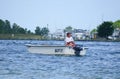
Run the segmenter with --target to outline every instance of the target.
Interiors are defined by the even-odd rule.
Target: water
[[[62,41],[46,41],[28,40],[0,40],[0,79],[120,79],[120,42],[82,42],[78,41],[75,43],[79,44],[83,44],[83,45],[88,47],[87,53],[86,55],[82,57],[70,56],[63,56],[47,55],[35,54],[31,54],[28,52],[26,46],[24,45],[29,43],[34,44],[59,44],[63,45],[65,43]]]

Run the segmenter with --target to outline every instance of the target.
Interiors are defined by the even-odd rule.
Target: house
[[[116,28],[116,30],[115,28],[112,36],[118,38],[120,38],[120,29],[118,28]]]
[[[56,32],[52,34],[53,36],[52,35],[53,39],[61,40],[64,39],[64,35],[65,37],[63,30],[64,29],[58,29],[55,31]]]
[[[108,40],[109,39],[113,40],[120,39],[120,29],[119,28],[115,28],[117,29],[114,29],[114,31],[112,35],[113,36],[108,36]]]
[[[90,32],[86,30],[80,29],[74,29],[73,31],[75,39],[77,40],[81,40],[82,38],[82,40],[89,39],[90,35]]]
[[[72,37],[76,40],[81,40],[90,39],[90,32],[87,30],[79,29],[69,30],[71,31],[67,30],[69,31],[65,31],[62,29],[58,29],[52,34],[51,35],[51,39],[61,40],[65,39],[66,33],[68,33],[68,32],[72,33]]]
[[[97,38],[97,34],[99,33],[95,32],[91,32],[90,38],[92,39],[96,39]]]

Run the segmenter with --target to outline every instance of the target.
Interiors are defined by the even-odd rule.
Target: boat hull
[[[49,54],[62,55],[75,55],[75,50],[71,47],[66,46],[52,45],[53,46],[49,45],[33,45],[27,44],[29,45],[26,45],[28,49],[29,52],[32,53],[45,54]],[[81,48],[84,49],[80,51],[79,55],[83,56],[84,55],[86,54],[86,49],[85,48]]]

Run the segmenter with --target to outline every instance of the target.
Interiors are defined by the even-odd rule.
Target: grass
[[[24,40],[31,39],[41,40],[43,38],[39,35],[27,34],[0,34],[0,39],[16,39],[21,40],[19,39],[23,40],[22,39]]]

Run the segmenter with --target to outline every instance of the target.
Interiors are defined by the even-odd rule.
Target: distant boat
[[[29,52],[32,53],[44,54],[48,54],[59,55],[73,55],[82,56],[86,54],[86,52],[87,48],[83,47],[80,48],[83,49],[79,51],[75,51],[72,47],[61,45],[38,45],[26,44],[27,47]]]

